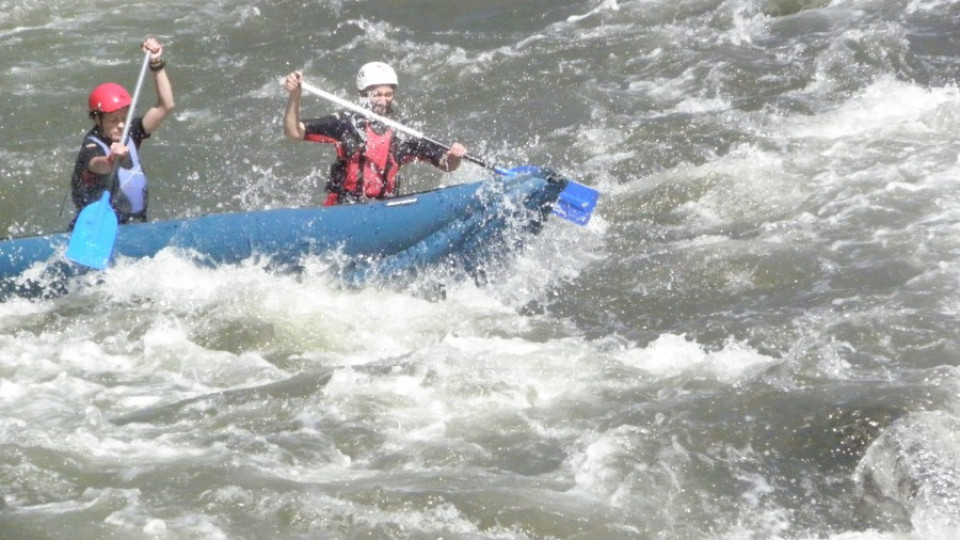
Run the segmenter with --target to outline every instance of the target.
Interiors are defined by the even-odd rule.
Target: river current
[[[299,274],[279,274],[258,260],[218,268],[200,267],[176,252],[118,264],[62,294],[0,302],[0,538],[21,540],[152,539],[744,539],[919,540],[960,538],[960,192],[960,2],[948,0],[185,0],[173,1],[0,0],[0,236],[63,231],[73,209],[62,207],[73,160],[87,128],[86,95],[100,81],[134,85],[146,35],[162,40],[178,107],[143,148],[153,220],[265,208],[319,204],[333,149],[282,139],[283,76],[297,68],[315,85],[348,98],[360,64],[386,60],[400,73],[399,104],[412,125],[440,142],[462,141],[473,154],[504,166],[532,164],[553,168],[602,192],[586,228],[556,219],[483,284],[433,275],[423,286],[344,288],[326,270],[327,261],[307,260]],[[490,176],[467,163],[450,176],[418,164],[405,168],[407,192]],[[328,114],[332,105],[305,95],[303,116]],[[149,80],[141,99],[155,99]]]

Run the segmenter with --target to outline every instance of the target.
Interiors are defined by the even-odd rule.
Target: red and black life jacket
[[[357,152],[347,158],[346,168],[341,191],[357,196],[381,199],[394,193],[396,188],[395,182],[399,167],[392,147],[394,143],[394,132],[392,128],[385,129],[383,133],[377,133],[368,122],[364,127],[365,143]]]

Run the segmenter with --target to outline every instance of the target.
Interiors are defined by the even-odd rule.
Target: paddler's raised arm
[[[300,101],[302,93],[301,85],[303,78],[302,71],[296,70],[287,75],[284,85],[290,95],[287,104],[284,116],[284,132],[286,137],[298,140],[304,140],[306,129],[300,118]]]

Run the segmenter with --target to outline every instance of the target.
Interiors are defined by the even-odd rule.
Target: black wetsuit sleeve
[[[82,170],[89,170],[89,163],[94,158],[107,155],[105,151],[101,147],[101,146],[90,140],[85,140],[81,147],[77,160],[78,164]]]
[[[316,142],[336,143],[345,141],[353,130],[352,126],[338,115],[328,115],[328,116],[304,121],[305,131],[305,140]]]
[[[143,117],[137,117],[132,122],[129,134],[130,139],[136,146],[139,150],[142,141],[150,137],[150,134],[146,132],[143,123]]]
[[[422,161],[431,163],[435,166],[439,166],[440,161],[447,149],[426,139],[410,139],[403,141],[400,145],[398,152],[398,160],[402,163],[407,163],[413,161]]]
[[[89,170],[89,163],[94,158],[106,155],[101,146],[85,137],[77,157],[71,181],[71,191],[73,204],[79,209],[99,199],[103,191],[108,188],[108,176],[96,174]]]

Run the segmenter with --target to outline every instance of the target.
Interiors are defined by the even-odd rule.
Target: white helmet
[[[357,89],[362,92],[371,86],[388,85],[398,86],[398,79],[394,70],[387,64],[380,62],[373,62],[365,64],[361,67],[357,75]]]

